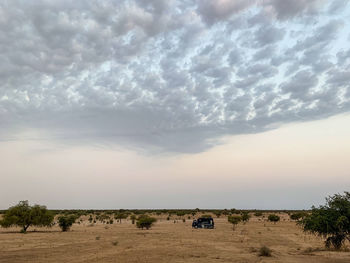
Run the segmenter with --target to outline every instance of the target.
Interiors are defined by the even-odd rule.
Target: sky
[[[122,1],[112,0],[90,1],[40,0],[34,1],[13,0],[0,2],[0,210],[24,200],[45,205],[51,208],[235,208],[280,209],[305,209],[324,203],[325,196],[350,190],[349,162],[350,146],[350,6],[346,0],[154,0]]]

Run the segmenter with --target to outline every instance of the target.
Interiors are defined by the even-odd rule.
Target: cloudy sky
[[[82,1],[28,0],[0,1],[0,209],[25,199],[54,208],[159,208],[163,207],[254,208],[308,208],[313,204],[322,203],[326,195],[350,189],[349,163],[350,147],[350,7],[347,0],[128,0]]]

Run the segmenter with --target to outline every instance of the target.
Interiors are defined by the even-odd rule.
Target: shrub
[[[263,213],[259,211],[258,211],[254,213],[254,216],[259,217],[263,215]]]
[[[58,222],[59,226],[63,232],[64,232],[68,231],[73,224],[74,222],[75,224],[76,217],[75,215],[71,215],[69,216],[61,216],[58,218]]]
[[[300,220],[304,218],[308,215],[306,212],[295,212],[297,213],[290,214],[290,218],[293,220],[299,221]]]
[[[259,256],[270,257],[271,257],[272,253],[272,252],[268,247],[264,246],[260,248],[259,252]]]
[[[112,245],[115,246],[117,246],[119,242],[117,241],[112,241]]]
[[[243,212],[241,217],[243,222],[245,223],[249,221],[250,217],[249,213],[247,212]]]
[[[51,227],[54,219],[54,214],[48,210],[45,206],[36,205],[32,206],[29,205],[28,201],[20,201],[17,205],[9,208],[5,213],[2,220],[0,220],[0,225],[5,228],[13,226],[18,226],[22,228],[21,233],[25,233],[30,226],[46,226]]]
[[[318,208],[313,207],[310,215],[307,216],[298,223],[303,226],[304,231],[312,233],[323,237],[326,239],[325,242],[326,247],[328,248],[332,245],[337,250],[341,248],[341,247],[347,238],[350,242],[350,192],[345,192],[344,195],[336,194],[334,196],[326,198],[326,205],[322,206]]]
[[[274,214],[270,214],[268,217],[268,221],[276,223],[276,222],[280,221],[280,217],[278,215]]]
[[[235,216],[228,216],[228,222],[232,224],[233,226],[233,230],[234,230],[236,225],[240,222],[242,221],[242,217],[241,216],[237,216],[237,215]]]
[[[144,228],[148,229],[152,227],[151,226],[156,222],[156,219],[152,217],[145,215],[140,216],[137,220],[136,225],[137,227],[142,229]]]

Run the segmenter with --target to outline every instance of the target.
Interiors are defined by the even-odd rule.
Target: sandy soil
[[[214,230],[191,229],[191,220],[174,222],[160,219],[151,230],[139,230],[129,221],[107,225],[99,223],[92,226],[86,221],[79,225],[74,225],[70,232],[62,233],[57,226],[49,229],[41,228],[36,228],[36,232],[29,232],[25,234],[18,233],[18,228],[0,229],[0,262],[13,262],[17,263],[26,262],[159,262],[282,262],[313,262],[317,263],[328,262],[350,262],[350,252],[324,251],[322,239],[309,235],[305,235],[295,224],[286,219],[276,224],[253,218],[245,225],[241,224],[233,231],[231,226],[225,218],[214,218],[216,225]],[[272,249],[272,257],[258,257],[258,249],[264,245]],[[34,231],[33,227],[29,230]]]

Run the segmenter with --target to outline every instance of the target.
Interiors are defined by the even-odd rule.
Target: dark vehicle
[[[214,222],[213,218],[209,217],[208,218],[204,217],[200,218],[196,219],[198,220],[193,220],[192,225],[193,228],[200,228],[213,229],[214,227]]]

